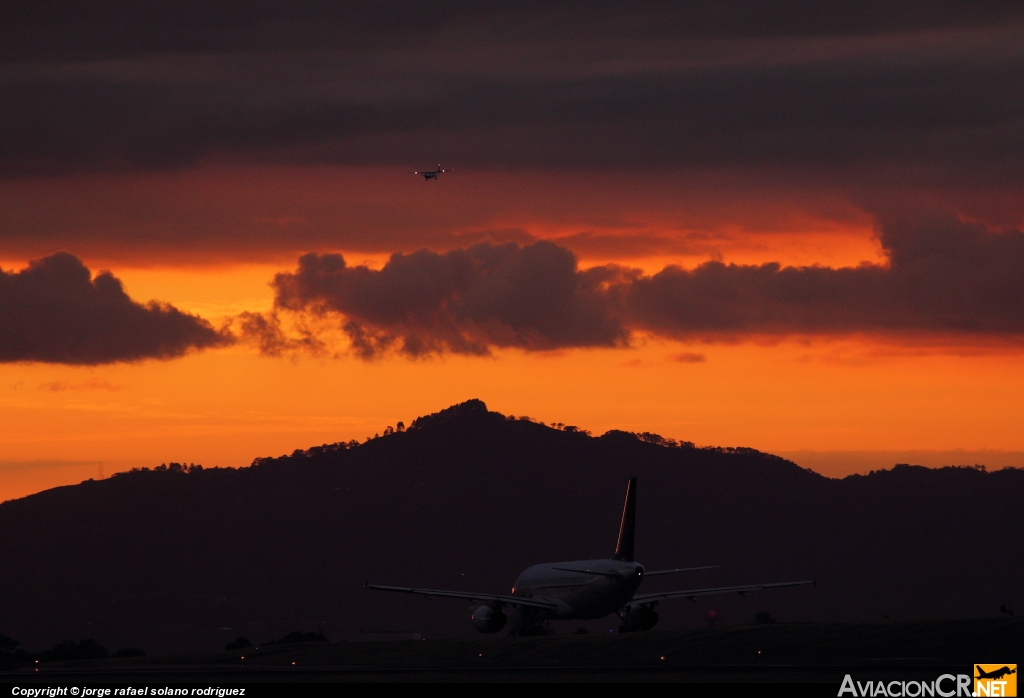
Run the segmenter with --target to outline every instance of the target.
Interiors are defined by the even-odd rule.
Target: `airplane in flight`
[[[442,169],[439,163],[435,171],[415,171],[409,173],[424,176],[425,181],[436,180],[440,174],[453,171],[452,169]]]
[[[511,614],[513,622],[509,627],[509,635],[525,635],[542,634],[549,620],[598,619],[614,613],[623,621],[618,632],[647,631],[658,622],[658,614],[654,609],[662,601],[678,598],[696,601],[697,597],[716,594],[738,593],[744,596],[755,590],[817,584],[812,580],[691,589],[647,594],[636,594],[644,578],[715,568],[717,565],[650,571],[634,560],[634,541],[637,477],[629,479],[615,552],[610,559],[548,563],[531,566],[520,574],[510,594],[494,594],[366,584],[366,589],[462,599],[476,604],[471,617],[474,628],[483,633],[497,633],[505,627]]]

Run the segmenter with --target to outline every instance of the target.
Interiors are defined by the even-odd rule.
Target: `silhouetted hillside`
[[[1024,560],[1012,551],[1023,517],[1024,471],[898,466],[886,471],[832,481],[774,456],[747,449],[705,449],[615,430],[599,437],[488,412],[481,401],[468,401],[366,442],[322,446],[236,470],[172,466],[64,487],[0,505],[0,631],[35,651],[69,638],[93,637],[107,646],[135,646],[151,653],[177,649],[219,649],[242,634],[258,643],[293,631],[322,632],[332,639],[363,631],[415,630],[430,635],[472,635],[466,603],[365,592],[363,581],[506,592],[520,570],[535,562],[609,555],[614,544],[626,478],[639,474],[637,556],[649,569],[718,563],[723,569],[647,581],[644,590],[819,577],[819,587],[665,603],[659,610],[664,627],[701,624],[712,607],[722,623],[749,623],[763,610],[781,621],[986,616],[1005,603],[1018,607]]]

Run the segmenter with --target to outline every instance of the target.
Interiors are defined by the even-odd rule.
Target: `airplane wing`
[[[628,605],[649,603],[676,598],[686,598],[694,602],[698,596],[729,593],[738,593],[745,596],[747,592],[765,589],[797,586],[809,584],[816,584],[816,580],[805,580],[789,582],[713,588],[673,591],[654,594],[635,595]]]
[[[492,594],[485,594],[453,591],[374,585],[366,583],[365,587],[372,590],[417,594],[429,597],[433,596],[462,599],[475,602],[495,602],[503,604],[522,606],[554,611],[558,608],[554,603],[537,599],[533,599],[508,595]]]
[[[718,565],[711,565],[709,566],[705,566],[686,568],[681,568],[665,570],[647,571],[644,572],[644,577],[648,577],[662,575],[710,569],[718,568]]]

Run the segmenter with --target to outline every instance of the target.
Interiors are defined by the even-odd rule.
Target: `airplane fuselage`
[[[560,619],[598,619],[615,612],[629,602],[643,581],[643,566],[638,563],[608,559],[539,564],[530,567],[520,574],[512,591],[512,596],[552,601],[558,609],[552,617]]]

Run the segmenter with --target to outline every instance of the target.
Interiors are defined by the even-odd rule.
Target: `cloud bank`
[[[577,347],[626,346],[637,331],[671,338],[713,340],[804,335],[881,334],[993,335],[1018,341],[1024,337],[1024,232],[1000,232],[938,212],[908,218],[883,218],[879,237],[891,261],[888,267],[869,265],[851,268],[756,266],[707,262],[691,270],[672,265],[651,276],[610,264],[581,270],[572,252],[548,241],[529,245],[484,243],[443,253],[426,250],[392,256],[381,270],[347,265],[341,254],[305,254],[294,272],[278,274],[275,281],[277,311],[339,322],[357,354],[367,359],[392,349],[410,356],[449,352],[479,355],[503,346],[535,351]]]
[[[819,267],[742,266],[708,262],[691,271],[671,266],[650,277],[637,279],[630,289],[627,314],[636,324],[656,332],[680,336],[705,333],[756,333],[769,335],[874,332],[911,332],[1017,334],[1024,332],[1024,235],[1019,231],[993,233],[983,225],[960,221],[949,214],[935,214],[921,218],[891,218],[882,222],[880,240],[890,259],[889,268],[867,265],[856,268],[835,269]]]
[[[37,362],[88,365],[136,361],[149,358],[166,359],[180,357],[190,350],[221,346],[232,342],[230,337],[215,330],[207,321],[158,302],[136,303],[124,292],[121,282],[109,272],[100,272],[93,278],[88,268],[76,257],[67,253],[58,253],[32,262],[19,272],[0,271],[0,362]]]
[[[916,199],[920,205],[954,205],[964,216],[1020,227],[1024,214],[1018,193],[1024,179],[1024,4],[927,0],[819,4],[804,0],[647,2],[370,2],[195,0],[36,3],[14,0],[0,10],[0,202],[0,235],[20,259],[67,247],[114,260],[285,260],[305,249],[376,253],[464,247],[473,233],[488,232],[495,243],[508,228],[541,238],[561,237],[573,249],[592,258],[677,254],[707,257],[715,246],[686,236],[703,232],[840,229],[881,201]],[[419,186],[406,172],[440,163],[456,168],[453,178],[436,187]],[[516,181],[542,179],[533,189]]]
[[[627,331],[613,313],[617,303],[611,298],[620,288],[623,271],[611,266],[581,271],[572,252],[543,240],[523,248],[514,243],[499,245],[484,243],[443,253],[422,250],[409,254],[394,254],[380,272],[363,266],[349,267],[341,254],[304,254],[296,271],[275,276],[276,304],[282,310],[319,315],[335,314],[344,318],[343,328],[356,352],[367,358],[392,347],[409,356],[443,352],[484,354],[492,347],[515,347],[532,351],[587,346],[614,346],[626,343]]]
[[[37,3],[13,3],[0,28],[0,82],[1,174],[178,168],[211,157],[236,156],[260,161],[404,166],[442,156],[464,167],[649,167],[825,166],[837,176],[851,166],[882,162],[928,164],[929,175],[953,178],[965,168],[1019,173],[1024,65],[1019,43],[1024,11],[1018,4],[977,2],[841,3],[824,6],[793,0],[753,3],[716,0],[688,3],[456,3],[436,8],[419,3],[237,2],[178,1],[142,6],[135,2],[66,3],[59,12]],[[960,168],[935,167],[955,159]]]

